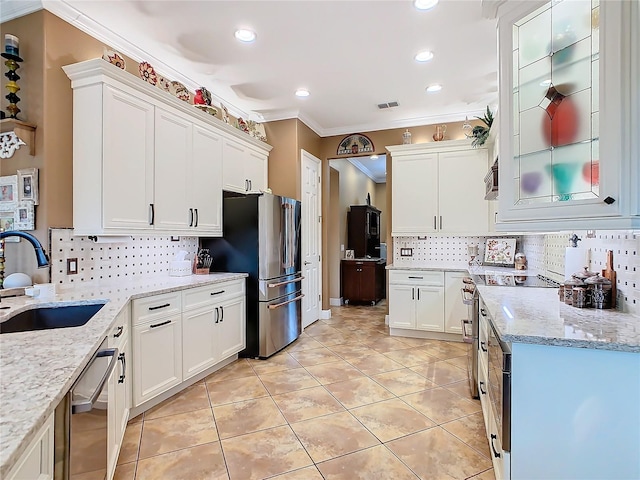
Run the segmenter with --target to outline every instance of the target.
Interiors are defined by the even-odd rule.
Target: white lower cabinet
[[[178,314],[159,318],[143,324],[135,325],[136,318],[133,319],[133,363],[134,367],[133,390],[133,405],[137,406],[147,401],[177,385],[182,382],[182,337],[181,326],[182,314]]]
[[[53,480],[54,470],[54,417],[53,412],[37,433],[33,441],[28,445],[23,454],[18,460],[15,465],[8,473],[6,480]]]
[[[191,289],[183,292],[183,303],[184,307],[183,318],[183,381],[203,371],[230,356],[236,354],[245,348],[245,294],[244,279],[236,281]]]
[[[129,334],[130,330],[130,308],[125,308],[118,316],[113,328],[108,337],[109,348],[118,348],[118,362],[108,382],[108,396],[109,400],[108,411],[108,441],[107,456],[108,460],[107,471],[107,478],[112,478],[114,474],[120,449],[128,421],[131,401],[131,351]]]
[[[409,329],[444,332],[444,276],[442,271],[423,271],[389,271],[389,328]]]

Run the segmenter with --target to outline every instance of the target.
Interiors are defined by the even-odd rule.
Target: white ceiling
[[[263,1],[52,0],[3,0],[3,21],[15,10],[27,11],[26,4],[39,4],[115,49],[139,61],[146,60],[169,79],[183,81],[191,90],[204,85],[235,114],[261,121],[298,117],[322,136],[462,120],[467,116],[481,115],[487,106],[497,103],[497,64],[495,20],[482,18],[482,0],[442,0],[430,11],[418,11],[410,0],[347,1],[343,0],[307,1]],[[234,31],[242,26],[257,31],[257,40],[251,44],[241,44],[234,37]],[[435,56],[429,63],[419,64],[413,60],[415,54],[424,49],[433,51]],[[308,88],[312,95],[302,100],[293,95],[298,87]],[[399,107],[379,111],[377,104],[397,100]],[[443,84],[440,93],[428,94],[424,88],[433,83]]]

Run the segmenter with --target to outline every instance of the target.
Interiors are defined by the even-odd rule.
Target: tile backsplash
[[[559,282],[564,281],[565,252],[570,234],[575,233],[581,238],[580,247],[589,252],[585,257],[585,263],[589,258],[588,269],[599,272],[606,267],[606,255],[608,250],[612,250],[614,258],[614,269],[617,273],[618,309],[640,316],[640,232],[626,231],[597,231],[588,239],[586,231],[546,234],[516,235],[517,243],[516,251],[522,251],[527,256],[528,268],[539,272]],[[479,244],[479,256],[480,262],[484,257],[484,247],[487,237],[481,236],[427,236],[423,237],[394,237],[393,265],[438,268],[467,268],[469,260],[467,244]],[[401,249],[412,248],[413,256],[401,256]]]
[[[180,250],[188,252],[188,258],[193,259],[198,249],[198,237],[179,237],[179,241],[172,241],[170,236],[134,235],[122,242],[114,243],[98,243],[86,236],[73,236],[73,229],[59,228],[51,228],[50,235],[51,278],[52,283],[65,284],[104,281],[168,275],[169,263]],[[70,257],[78,260],[78,274],[67,275],[67,261]],[[109,237],[101,237],[101,241],[107,238]]]

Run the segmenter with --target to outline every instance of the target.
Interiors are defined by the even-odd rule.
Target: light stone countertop
[[[456,267],[439,266],[427,265],[429,266],[421,265],[404,265],[386,264],[386,270],[411,271],[449,271],[464,272],[468,272],[468,269],[464,268]]]
[[[42,425],[71,387],[108,333],[118,314],[133,299],[231,280],[246,278],[247,274],[229,273],[216,273],[208,275],[193,275],[185,277],[150,277],[115,283],[57,285],[56,297],[47,300],[22,296],[2,299],[0,306],[11,308],[6,310],[0,310],[0,323],[16,313],[39,306],[91,304],[106,302],[103,308],[84,326],[15,333],[0,333],[0,478],[4,478]]]
[[[611,350],[640,353],[640,317],[610,309],[576,308],[559,301],[557,288],[523,288],[503,286],[487,286],[477,285],[478,290],[492,318],[501,340],[512,343],[523,343],[582,348]]]

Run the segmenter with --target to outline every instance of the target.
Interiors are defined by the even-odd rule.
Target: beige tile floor
[[[115,480],[196,480],[203,479],[248,480],[252,479],[303,480],[327,479],[348,480],[457,479],[493,480],[494,476],[479,401],[470,398],[466,378],[466,347],[462,344],[440,341],[391,337],[384,323],[385,306],[381,305],[332,307],[332,319],[318,321],[306,329],[299,339],[283,351],[267,360],[240,359],[130,421],[118,462]]]

